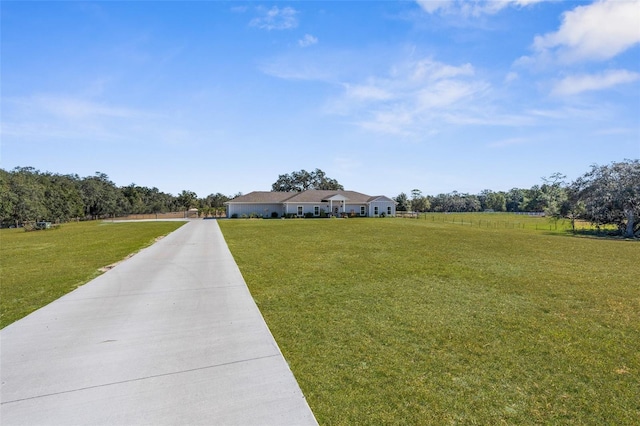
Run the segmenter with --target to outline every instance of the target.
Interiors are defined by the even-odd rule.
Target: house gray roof
[[[296,193],[286,192],[258,191],[253,191],[248,194],[237,197],[231,200],[226,202],[225,204],[232,203],[258,203],[262,204],[267,203],[282,203],[288,198],[292,197]]]
[[[370,196],[355,191],[335,190],[309,190],[298,193],[284,202],[299,203],[319,203],[327,200],[333,196],[337,195],[341,195],[346,198],[348,203],[366,203]]]
[[[371,196],[354,191],[342,190],[308,190],[300,192],[284,192],[262,191],[255,191],[245,195],[233,199],[224,204],[233,203],[258,203],[262,204],[267,203],[320,203],[325,201],[335,195],[341,195],[345,197],[350,204],[364,204],[379,199],[383,200],[394,201],[384,196]]]

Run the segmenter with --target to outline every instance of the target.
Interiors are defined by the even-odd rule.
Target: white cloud
[[[609,59],[640,43],[640,0],[602,0],[586,6],[579,6],[572,10],[564,13],[561,26],[558,31],[535,37],[533,45],[537,59],[554,59],[560,62],[569,63],[583,61],[601,61]]]
[[[474,74],[474,70],[471,64],[467,63],[460,66],[453,66],[437,62],[430,59],[425,59],[409,65],[414,69],[412,78],[417,81],[424,79],[431,81],[435,81],[460,76],[470,76]]]
[[[264,60],[259,66],[260,70],[266,74],[279,78],[291,80],[322,81],[334,84],[340,84],[342,81],[339,76],[349,73],[351,69],[355,67],[353,64],[353,57],[358,54],[351,51],[319,51],[316,49],[296,49],[295,51],[287,52],[277,56]]]
[[[422,9],[428,13],[433,13],[440,10],[440,11],[445,10],[452,6],[453,2],[446,0],[416,0],[416,1]]]
[[[261,14],[261,16],[255,18],[250,21],[249,25],[268,30],[282,30],[295,28],[298,24],[297,16],[298,12],[294,9],[290,7],[286,7],[280,8],[274,5],[272,8],[267,10],[263,8],[258,9]]]
[[[424,11],[430,14],[438,13],[449,14],[457,14],[465,16],[478,16],[497,13],[503,9],[509,7],[524,7],[547,0],[415,0]]]
[[[390,99],[394,96],[383,88],[377,86],[375,82],[370,82],[367,84],[344,84],[346,96],[349,98],[365,101],[381,101]]]
[[[298,45],[301,47],[307,47],[318,43],[318,38],[313,36],[309,34],[305,34],[303,38],[298,41]]]
[[[131,118],[140,117],[143,113],[129,108],[117,107],[77,98],[65,96],[39,95],[33,97],[20,100],[24,104],[29,104],[31,108],[39,109],[44,112],[62,118],[72,120],[93,118],[98,117],[121,118]]]
[[[284,57],[271,60],[260,65],[260,70],[264,73],[271,76],[287,80],[320,81],[328,81],[333,79],[333,73],[329,70],[322,66],[311,62],[307,62],[292,64],[288,57]]]
[[[511,83],[518,80],[519,78],[519,77],[518,73],[514,72],[508,72],[504,79],[504,83],[507,84]]]
[[[416,122],[416,117],[411,111],[403,110],[401,106],[387,111],[385,110],[374,111],[372,117],[368,117],[354,123],[366,130],[381,133],[402,136],[412,136],[412,129]]]
[[[447,117],[465,115],[459,111],[467,111],[475,98],[482,96],[488,88],[488,84],[474,78],[475,70],[471,64],[464,64],[456,66],[443,63],[428,58],[396,64],[386,76],[371,77],[362,82],[343,84],[344,92],[330,107],[330,112],[352,117],[354,123],[367,130],[407,136],[419,133],[426,134],[426,129],[433,131],[432,125],[444,121],[448,121]]]
[[[420,110],[427,110],[447,107],[469,98],[476,94],[480,88],[477,84],[471,84],[467,81],[449,80],[441,80],[417,92],[416,97],[416,104]]]
[[[523,112],[539,122],[550,123],[560,121],[573,121],[577,120],[583,122],[594,121],[602,121],[609,122],[613,117],[613,111],[605,105],[595,105],[578,107],[565,105],[552,109],[531,109]]]
[[[607,89],[622,84],[630,83],[640,79],[640,73],[623,70],[610,70],[599,74],[581,75],[574,75],[566,77],[558,82],[554,87],[551,93],[556,96],[574,95],[589,91],[594,91]]]

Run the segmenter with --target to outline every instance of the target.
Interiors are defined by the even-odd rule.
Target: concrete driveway
[[[81,424],[148,425],[300,425],[317,424],[296,381],[251,296],[215,220],[196,220],[186,225],[82,287],[0,331],[1,404],[0,421],[1,425],[77,425]]]

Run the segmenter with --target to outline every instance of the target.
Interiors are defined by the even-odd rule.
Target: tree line
[[[393,199],[398,203],[397,210],[402,211],[433,212],[479,212],[483,211],[500,212],[545,212],[553,206],[568,208],[568,198],[566,188],[561,186],[562,181],[551,184],[535,185],[529,189],[515,188],[508,191],[494,191],[487,189],[482,191],[478,194],[461,193],[456,191],[424,196],[419,189],[412,190],[410,197],[403,192]]]
[[[395,199],[398,211],[433,212],[543,212],[552,219],[568,218],[572,220],[582,219],[598,225],[616,225],[621,234],[629,237],[640,236],[640,159],[591,166],[591,170],[572,182],[565,182],[566,176],[557,173],[542,179],[543,183],[527,189],[516,188],[506,191],[483,190],[478,194],[461,193],[454,191],[450,193],[424,196],[419,189],[412,190],[410,196],[402,192]],[[142,187],[134,184],[118,188],[104,173],[98,172],[93,176],[63,175],[39,171],[31,167],[18,167],[11,171],[0,170],[0,225],[5,226],[17,226],[38,221],[63,222],[78,218],[91,219],[139,214],[153,214],[187,210],[195,208],[203,215],[224,213],[224,202],[242,194],[228,196],[218,193],[200,199],[195,192],[184,190],[176,196],[162,192],[155,188]],[[302,191],[308,189],[344,189],[337,180],[329,178],[321,169],[310,172],[303,170],[281,175],[272,186],[273,191]]]
[[[412,190],[410,198],[406,193],[399,194],[395,199],[398,211],[431,212],[478,212],[482,211],[505,212],[540,212],[553,219],[568,218],[573,222],[577,219],[586,220],[598,226],[615,225],[621,234],[627,237],[640,236],[640,159],[612,163],[608,165],[592,165],[591,170],[572,182],[565,182],[566,176],[558,172],[543,179],[542,185],[535,185],[528,189],[514,188],[508,191],[498,191],[484,190],[479,194],[472,194],[455,192],[424,197],[419,189]]]
[[[18,226],[44,220],[58,223],[78,219],[92,219],[121,216],[132,214],[154,214],[188,210],[196,207],[200,213],[207,215],[224,211],[224,202],[234,198],[219,193],[211,194],[204,198],[200,198],[192,191],[184,190],[176,196],[162,192],[155,187],[150,188],[133,184],[121,187],[115,185],[106,174],[98,172],[93,176],[83,177],[42,172],[32,167],[18,167],[11,171],[0,170],[0,223],[4,226]]]

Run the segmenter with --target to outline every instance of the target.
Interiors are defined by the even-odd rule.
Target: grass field
[[[34,232],[26,232],[22,229],[5,229],[0,231],[0,329],[65,294],[100,274],[98,269],[118,261],[152,243],[156,237],[165,235],[181,226],[185,222],[160,222],[114,223],[94,221],[64,224],[60,228]]]
[[[499,216],[505,226],[476,224],[479,220],[496,221],[496,215],[467,215],[458,223],[437,216],[418,219],[260,220],[220,221],[220,225],[231,250],[267,322],[321,424],[594,424],[636,425],[640,415],[640,243],[632,241],[574,237],[552,227],[546,219]],[[538,227],[514,225],[523,221],[537,221]]]

